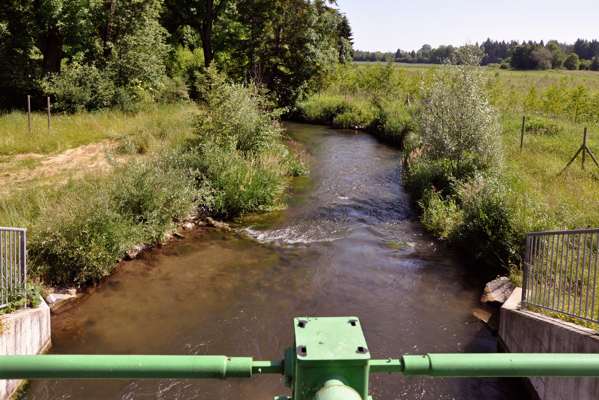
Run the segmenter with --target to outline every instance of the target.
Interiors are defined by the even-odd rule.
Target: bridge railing
[[[0,308],[6,307],[9,303],[17,298],[24,293],[26,287],[27,273],[27,260],[26,239],[27,233],[26,229],[20,228],[14,228],[0,227]]]
[[[522,298],[522,305],[529,309],[538,309],[568,317],[576,321],[599,323],[599,292],[598,288],[599,270],[599,229],[585,229],[581,230],[534,232],[527,235]]]

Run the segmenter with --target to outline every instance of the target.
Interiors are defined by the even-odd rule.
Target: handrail
[[[246,378],[262,374],[286,374],[283,361],[255,361],[250,357],[152,355],[48,355],[18,356],[0,356],[0,379],[205,379]],[[520,377],[543,376],[574,377],[599,377],[599,354],[560,353],[556,354],[528,353],[496,353],[464,354],[443,354],[405,355],[398,359],[369,360],[370,373],[400,373],[407,376],[460,377]]]

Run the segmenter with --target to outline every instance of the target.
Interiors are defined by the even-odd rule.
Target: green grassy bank
[[[599,130],[595,129],[599,118],[599,74],[591,72],[551,71],[518,72],[484,68],[476,69],[475,77],[450,71],[456,67],[436,66],[404,66],[377,64],[342,67],[329,80],[327,89],[298,103],[295,115],[299,119],[338,127],[365,129],[403,148],[405,156],[404,182],[420,212],[423,225],[436,236],[462,250],[469,264],[487,276],[512,272],[516,280],[522,261],[525,234],[529,231],[599,226],[599,170],[587,158],[587,169],[582,171],[579,160],[563,173],[559,174],[581,144],[583,127],[590,127],[589,147],[599,154]],[[524,146],[520,151],[520,128],[523,114],[527,116]],[[498,142],[488,156],[481,156],[493,138]],[[483,113],[478,105],[490,105]],[[480,117],[481,123],[476,125],[473,120]]]
[[[116,144],[109,150],[108,159],[113,159],[108,170],[91,172],[82,177],[67,177],[65,182],[48,187],[37,182],[0,198],[0,225],[28,227],[29,231],[29,265],[32,276],[45,284],[67,286],[93,284],[109,274],[128,250],[137,245],[159,243],[180,221],[197,214],[229,218],[248,212],[267,210],[278,206],[289,177],[302,171],[301,164],[283,143],[283,130],[278,121],[278,113],[272,111],[256,87],[231,84],[215,77],[202,105],[174,105],[160,106],[134,115],[108,111],[68,115],[57,118],[56,131],[41,144],[31,140],[16,147],[20,133],[14,133],[12,138],[4,138],[2,150],[7,154],[22,152],[52,152],[99,140],[116,138]],[[16,118],[14,114],[2,117],[9,121]]]

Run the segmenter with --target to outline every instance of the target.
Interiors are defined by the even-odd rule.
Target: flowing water
[[[496,350],[496,339],[471,313],[479,295],[480,282],[470,280],[456,257],[435,245],[417,223],[401,185],[400,154],[367,135],[307,125],[288,124],[290,134],[305,145],[311,156],[311,179],[297,179],[286,210],[243,220],[238,226],[242,235],[202,229],[132,262],[124,263],[117,272],[77,307],[53,318],[53,353],[106,354],[223,354],[233,356],[252,356],[256,359],[281,359],[285,348],[293,343],[291,318],[298,316],[337,316],[354,315],[360,317],[373,358],[396,357],[405,353],[446,352],[488,352]],[[265,376],[247,380],[205,381],[175,380],[145,381],[33,381],[26,399],[273,399],[274,394],[288,394],[280,376]],[[401,399],[516,399],[521,389],[505,380],[403,378],[397,375],[372,375],[371,392],[376,400]]]

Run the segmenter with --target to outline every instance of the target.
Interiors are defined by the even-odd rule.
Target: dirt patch
[[[109,151],[117,144],[110,140],[74,148],[55,155],[43,155],[31,153],[18,155],[3,163],[0,173],[0,193],[5,194],[17,187],[22,187],[25,183],[35,180],[51,180],[54,184],[57,178],[79,177],[90,172],[104,173],[111,169],[114,164],[110,162]]]

